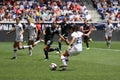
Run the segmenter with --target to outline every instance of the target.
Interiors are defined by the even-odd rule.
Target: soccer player
[[[42,28],[40,23],[39,22],[38,20],[36,23],[36,27],[38,31],[38,34],[36,35],[38,35],[36,40],[39,40],[43,42],[45,41],[40,37],[40,35],[42,32]]]
[[[34,23],[32,18],[29,18],[27,19],[28,25],[26,28],[28,30],[28,45],[32,45],[32,47],[36,46],[40,42],[40,40],[36,41],[36,39],[38,35],[37,34],[38,34],[38,31],[35,24]],[[32,48],[29,48],[29,55],[32,56]],[[35,42],[36,41],[36,42]]]
[[[111,41],[113,30],[114,32],[113,25],[111,22],[111,19],[108,19],[106,24],[105,25],[105,29],[104,27],[105,33],[105,40],[108,48],[110,48]]]
[[[83,27],[81,29],[82,32],[86,34],[89,33],[91,33],[92,29],[91,31],[92,27],[88,22],[88,20],[85,20],[84,23]],[[90,49],[89,46],[89,40],[90,40],[89,36],[84,36],[83,39],[86,44],[86,46],[87,48],[85,49],[89,50]]]
[[[69,24],[66,22],[67,20],[65,16],[60,24],[61,26],[61,32],[62,36],[66,39],[67,42],[68,40],[68,30]],[[61,41],[62,43],[63,39],[59,38],[58,43],[60,51],[62,46],[61,45]]]
[[[9,34],[14,31],[16,31],[16,36],[13,47],[14,49],[14,53],[12,59],[16,59],[17,57],[17,52],[16,54],[17,51],[17,47],[19,50],[23,49],[28,48],[32,49],[32,46],[31,45],[27,46],[23,46],[22,44],[23,40],[23,35],[24,31],[23,26],[20,22],[20,18],[18,16],[16,19],[16,25],[12,27],[12,29],[8,32],[6,33]]]
[[[53,42],[53,38],[55,34],[56,34],[64,40],[65,40],[61,34],[59,32],[57,28],[56,30],[57,24],[55,21],[52,23],[52,26],[47,26],[45,30],[44,29],[45,40],[44,38],[45,41],[44,48],[43,48],[45,56],[45,60],[48,60],[49,59],[48,54],[48,52],[55,51],[55,50],[59,51],[59,49],[58,48],[54,48],[56,49],[49,47],[51,46]]]
[[[70,56],[79,54],[82,50],[82,36],[89,36],[90,32],[89,32],[86,34],[83,33],[79,31],[79,26],[77,25],[73,26],[70,26],[69,28],[69,32],[71,35],[71,39],[68,45],[68,49],[61,53],[61,59],[62,65],[59,67],[62,68],[64,71],[66,69],[67,65],[68,57]]]

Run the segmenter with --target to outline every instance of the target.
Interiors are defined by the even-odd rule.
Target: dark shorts
[[[45,45],[49,46],[50,47],[52,45],[53,41],[52,39],[45,39]]]
[[[88,42],[89,41],[89,37],[88,36],[84,36],[83,38],[84,42]]]
[[[61,35],[66,39],[67,37],[68,39],[68,33],[65,33]]]

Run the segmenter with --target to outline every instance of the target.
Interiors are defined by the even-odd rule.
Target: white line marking
[[[97,48],[90,48],[92,49],[96,49],[103,50],[114,51],[120,51],[120,50],[116,49],[109,49]]]
[[[92,47],[89,49],[96,49],[103,50],[114,51],[118,51],[119,53],[120,50],[118,49],[109,49],[97,48],[92,48]],[[13,46],[11,45],[7,45],[3,44],[5,45],[0,45],[1,46]],[[62,47],[67,48],[67,45],[62,45]],[[54,44],[51,46],[57,47],[59,46]],[[83,48],[85,48],[84,46]]]

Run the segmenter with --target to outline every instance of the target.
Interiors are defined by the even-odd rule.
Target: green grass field
[[[69,58],[69,62],[68,69],[65,71],[58,71],[60,70],[53,71],[49,70],[49,64],[52,62],[57,63],[55,64],[59,65],[61,64],[60,60],[60,56],[55,52],[53,52],[49,53],[50,60],[46,61],[44,61],[44,54],[42,49],[43,47],[43,43],[39,43],[33,50],[33,56],[29,56],[28,54],[28,50],[23,50],[16,52],[19,54],[17,54],[18,56],[16,60],[11,60],[11,58],[13,54],[13,47],[12,49],[13,42],[0,42],[0,80],[120,80],[120,42],[112,42],[111,47],[110,49],[107,48],[105,44],[105,42],[96,42],[90,43],[90,50],[86,50],[85,48],[85,44],[83,44],[84,48],[83,47],[83,51],[80,55],[74,56]],[[68,47],[65,45],[63,45],[62,50],[66,49]],[[55,42],[52,47],[57,47],[57,45]]]

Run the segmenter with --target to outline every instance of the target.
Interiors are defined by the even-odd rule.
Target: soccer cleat
[[[67,65],[62,65],[58,67],[63,69],[61,70],[63,71],[67,69]]]
[[[67,67],[67,65],[60,65],[59,68]]]
[[[45,57],[44,61],[48,61],[50,59],[46,58]]]
[[[110,48],[110,43],[107,43],[107,47]]]
[[[29,52],[29,56],[32,56],[32,52]]]
[[[12,59],[17,59],[17,57],[13,57],[10,59],[14,60]]]
[[[93,42],[92,38],[90,38],[89,41],[92,42]]]
[[[61,53],[61,52],[59,48],[56,48],[54,49],[59,52],[56,53]]]
[[[91,48],[86,48],[86,50],[89,50]]]

